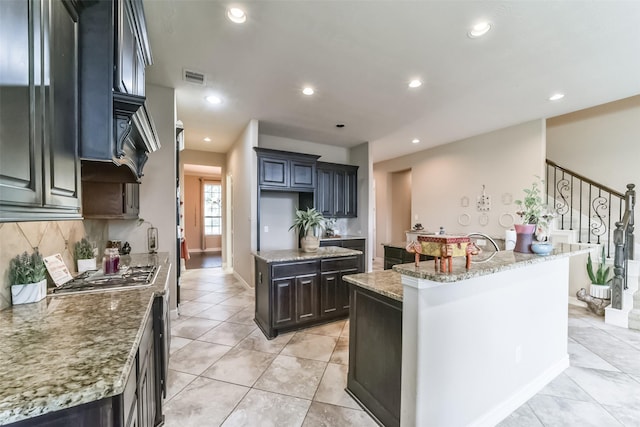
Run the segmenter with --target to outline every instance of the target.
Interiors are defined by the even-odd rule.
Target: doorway
[[[222,242],[224,230],[223,217],[223,191],[221,167],[184,164],[184,233],[189,256],[185,263],[186,269],[207,268],[217,268],[222,267]]]

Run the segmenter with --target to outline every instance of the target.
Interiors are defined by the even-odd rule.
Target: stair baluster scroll
[[[547,159],[546,178],[547,194],[550,199],[550,205],[558,217],[558,226],[560,230],[571,230],[576,232],[578,243],[593,243],[605,245],[608,258],[614,257],[614,277],[612,281],[611,307],[618,309],[622,309],[622,295],[627,286],[628,260],[634,258],[634,211],[636,194],[634,184],[627,184],[627,191],[623,194],[563,167]]]

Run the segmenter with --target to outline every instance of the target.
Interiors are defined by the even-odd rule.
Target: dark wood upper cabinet
[[[78,136],[77,131],[78,109],[78,19],[77,2],[41,0],[8,0],[0,2],[0,40],[6,52],[21,61],[0,63],[0,186],[0,221],[80,219],[80,168],[78,158]]]
[[[143,174],[143,168],[148,158],[148,154],[159,149],[159,142],[153,121],[147,110],[144,95],[144,69],[152,63],[151,51],[148,42],[142,0],[104,0],[86,3],[80,14],[80,136],[79,154],[83,162],[83,180],[94,180],[89,175],[116,182],[138,182]]]
[[[357,217],[357,166],[321,162],[317,162],[317,175],[318,183],[316,195],[316,209],[323,213],[323,216],[341,218]]]
[[[287,191],[314,192],[316,185],[316,165],[317,159],[321,156],[295,153],[269,149],[254,147],[258,157],[258,187],[263,190]]]

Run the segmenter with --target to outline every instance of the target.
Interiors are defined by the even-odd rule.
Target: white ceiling
[[[191,164],[184,164],[183,170],[185,175],[205,176],[216,177],[221,177],[221,166],[211,166]]]
[[[233,24],[224,17],[230,2],[195,0],[143,0],[154,62],[147,70],[147,82],[176,89],[178,118],[184,122],[186,148],[225,153],[251,119],[259,119],[261,133],[348,147],[371,141],[374,162],[538,118],[552,117],[640,93],[640,2],[636,1],[337,1],[277,1],[267,0],[233,3],[244,7],[249,17],[244,25]],[[480,20],[489,20],[493,30],[477,40],[467,37],[467,30]],[[206,87],[182,81],[183,67],[206,74]],[[205,95],[218,94],[224,102],[216,106],[204,102]],[[418,89],[408,90],[407,83],[417,76],[426,82]],[[551,103],[547,97],[558,91],[567,93],[563,100]],[[310,98],[299,92],[307,83],[317,90]],[[420,138],[421,144],[411,144],[412,138]],[[345,123],[345,127],[337,130],[336,123]],[[207,135],[213,142],[201,141]]]

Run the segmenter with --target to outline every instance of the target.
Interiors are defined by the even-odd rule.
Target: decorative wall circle
[[[481,226],[487,226],[489,223],[489,217],[487,213],[482,213],[479,217],[478,221]]]
[[[459,215],[458,220],[459,225],[466,226],[470,225],[471,219],[470,215],[466,213],[464,213]]]
[[[503,213],[499,218],[499,223],[502,227],[506,228],[510,228],[514,225],[515,221],[515,218],[513,214],[509,213]]]

